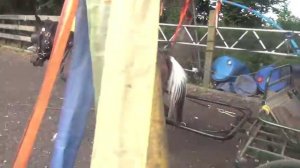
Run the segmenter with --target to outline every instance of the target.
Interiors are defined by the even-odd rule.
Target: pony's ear
[[[43,23],[39,16],[35,13],[35,17],[37,24],[36,25],[37,27],[41,27],[43,24]]]

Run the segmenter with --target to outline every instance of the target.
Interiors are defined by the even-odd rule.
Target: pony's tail
[[[168,91],[170,95],[170,101],[168,114],[168,118],[175,118],[176,122],[182,122],[183,116],[183,111],[184,103],[186,96],[186,87],[187,79],[186,74],[184,70],[180,64],[176,61],[174,57],[170,56],[171,68],[172,66],[170,76],[168,82]]]

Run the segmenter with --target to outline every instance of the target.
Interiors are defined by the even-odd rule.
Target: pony
[[[163,95],[165,93],[169,95],[169,107],[164,100],[164,106],[165,116],[169,119],[174,121],[178,123],[183,123],[183,109],[186,96],[186,89],[187,77],[185,72],[181,65],[178,63],[174,57],[169,55],[167,49],[166,48],[162,49],[159,49],[157,53],[157,62],[160,69],[162,86]],[[36,47],[35,53],[32,57],[30,61],[34,66],[43,66],[45,61],[47,61],[50,57],[54,41],[54,38],[57,26],[57,23],[49,20],[42,21],[39,16],[35,15],[37,24],[36,27],[36,31],[32,35],[32,42]],[[68,67],[71,58],[71,54],[65,54],[62,64],[61,72],[63,71],[66,75],[68,71]],[[70,36],[67,47],[66,51],[72,49],[73,37],[74,36]],[[63,77],[67,80],[67,75]]]
[[[43,66],[45,61],[49,60],[51,53],[54,41],[55,34],[57,27],[57,22],[55,22],[49,19],[42,21],[40,17],[36,14],[35,15],[36,22],[35,27],[35,31],[31,36],[31,41],[33,45],[34,46],[28,47],[33,50],[34,54],[31,56],[30,61],[34,66]],[[68,62],[70,61],[71,50],[73,43],[73,31],[71,31],[68,41],[63,60],[61,65],[60,72],[61,78],[66,81],[67,73],[66,66],[69,66]]]

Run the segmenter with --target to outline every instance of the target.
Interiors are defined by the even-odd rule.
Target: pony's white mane
[[[176,61],[174,57],[170,56],[170,60],[172,65],[170,76],[168,82],[168,88],[167,88],[170,95],[170,103],[169,107],[168,118],[175,117],[176,103],[181,100],[184,101],[186,94],[186,85],[187,79],[186,74],[184,70],[180,64]]]

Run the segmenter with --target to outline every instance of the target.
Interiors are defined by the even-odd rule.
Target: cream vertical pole
[[[148,151],[149,147],[159,147],[150,145],[152,139],[149,139],[153,125],[152,118],[154,118],[153,112],[161,109],[159,103],[153,103],[156,90],[155,83],[158,33],[159,11],[159,1],[155,0],[114,0],[111,5],[105,49],[104,54],[104,60],[103,72],[101,81],[100,94],[97,111],[96,127],[91,165],[91,168],[119,168],[123,167],[130,168],[138,168],[153,167],[148,160]],[[89,20],[89,26],[98,20]],[[161,167],[167,167],[167,164],[161,164]],[[157,114],[162,114],[160,110]],[[162,150],[165,148],[160,146]]]
[[[87,6],[87,12],[89,23],[89,28],[90,48],[92,60],[93,78],[93,79],[95,94],[95,102],[96,106],[98,104],[98,100],[100,93],[101,81],[103,69],[104,60],[105,44],[107,38],[108,25],[108,21],[110,16],[111,0],[86,0]]]

